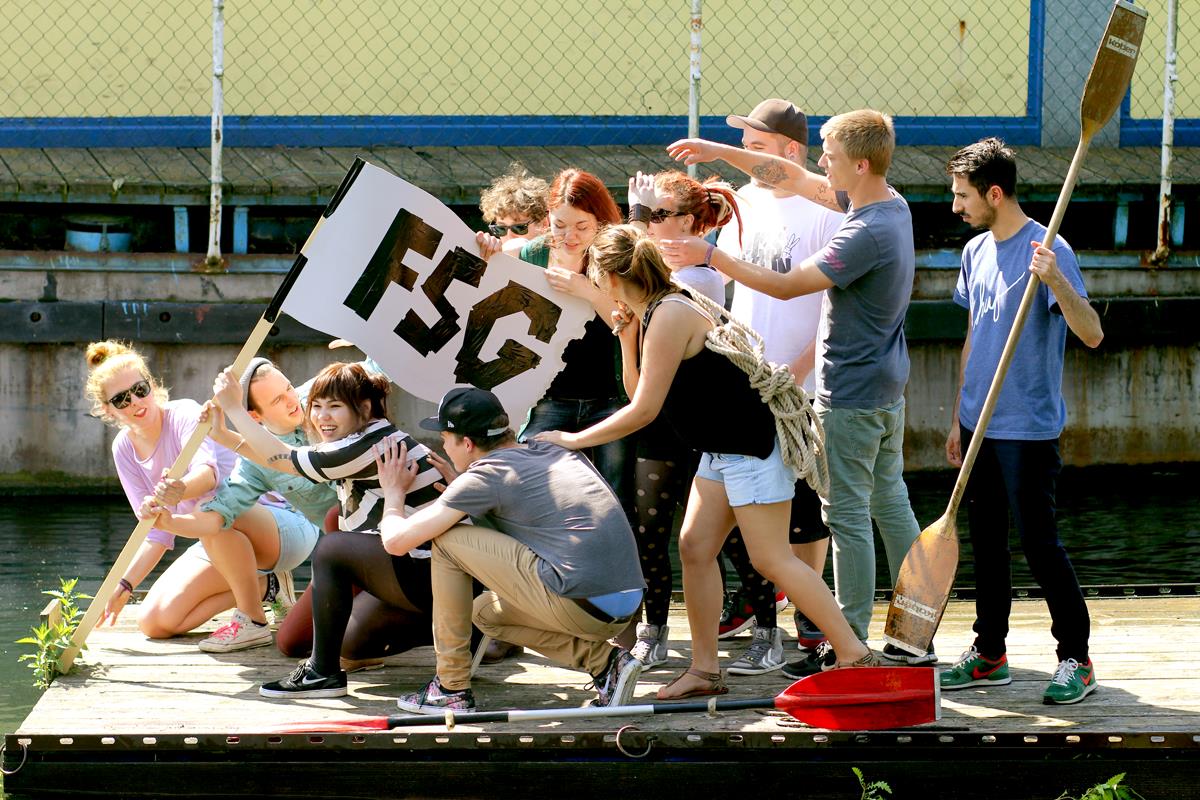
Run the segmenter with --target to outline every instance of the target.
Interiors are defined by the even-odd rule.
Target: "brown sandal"
[[[656,698],[660,700],[681,700],[690,698],[715,696],[727,694],[729,690],[724,677],[722,673],[711,673],[692,668],[690,668],[684,672],[680,673],[656,694]],[[664,696],[663,692],[668,690],[685,676],[689,674],[706,682],[707,686],[690,690],[678,695]]]

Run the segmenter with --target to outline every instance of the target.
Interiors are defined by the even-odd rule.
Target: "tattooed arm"
[[[669,155],[677,161],[683,161],[688,165],[716,160],[723,160],[763,184],[794,193],[835,211],[844,211],[837,201],[835,194],[826,177],[809,171],[800,165],[780,157],[698,139],[684,139],[671,144],[667,149]]]

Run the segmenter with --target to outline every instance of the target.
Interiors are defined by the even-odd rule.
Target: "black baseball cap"
[[[458,387],[448,391],[440,402],[437,415],[423,419],[419,424],[422,429],[433,431],[447,431],[463,436],[488,437],[500,435],[509,429],[509,419],[497,396],[489,391],[473,387]]]
[[[763,132],[780,134],[807,146],[808,140],[808,124],[806,115],[790,102],[782,99],[774,98],[760,102],[747,116],[729,115],[726,120],[729,126],[742,129],[749,127]]]

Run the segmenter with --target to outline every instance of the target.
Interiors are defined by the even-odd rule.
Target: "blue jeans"
[[[1000,440],[984,438],[966,488],[965,495],[977,590],[976,647],[982,655],[994,659],[1005,653],[1012,594],[1009,541],[1010,513],[1032,575],[1044,591],[1059,661],[1071,658],[1087,663],[1090,619],[1083,594],[1069,558],[1058,536],[1055,512],[1057,478],[1061,468],[1057,439],[1041,441]],[[973,433],[960,426],[963,452],[969,446]]]
[[[606,419],[624,405],[619,398],[591,400],[570,400],[545,397],[534,407],[520,435],[520,440],[524,441],[543,431],[556,430],[573,433],[578,432]],[[613,490],[630,520],[635,518],[635,491],[636,443],[634,435],[585,450],[585,454]]]
[[[866,642],[874,601],[876,566],[872,519],[878,527],[884,546],[893,586],[902,562],[920,530],[912,510],[903,476],[903,446],[905,402],[903,398],[890,406],[871,409],[815,408],[824,428],[831,489],[822,506],[823,518],[831,531],[836,599],[856,636]]]

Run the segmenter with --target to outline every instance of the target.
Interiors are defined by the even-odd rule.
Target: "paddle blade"
[[[884,638],[886,642],[916,655],[923,655],[928,652],[944,611],[956,574],[959,557],[959,547],[955,518],[949,512],[922,532],[912,545],[901,566],[885,624]]]
[[[1141,46],[1147,17],[1147,11],[1124,0],[1117,0],[1112,11],[1086,82],[1081,103],[1081,123],[1085,134],[1093,134],[1105,125],[1118,108],[1130,82]]]
[[[868,667],[831,670],[802,679],[788,687],[775,699],[775,707],[810,725],[833,730],[875,730],[901,728],[932,722],[940,718],[940,691],[936,669],[909,667]]]
[[[288,723],[268,728],[266,733],[330,733],[347,732],[351,733],[367,731],[388,730],[389,726],[387,717],[364,718]]]

